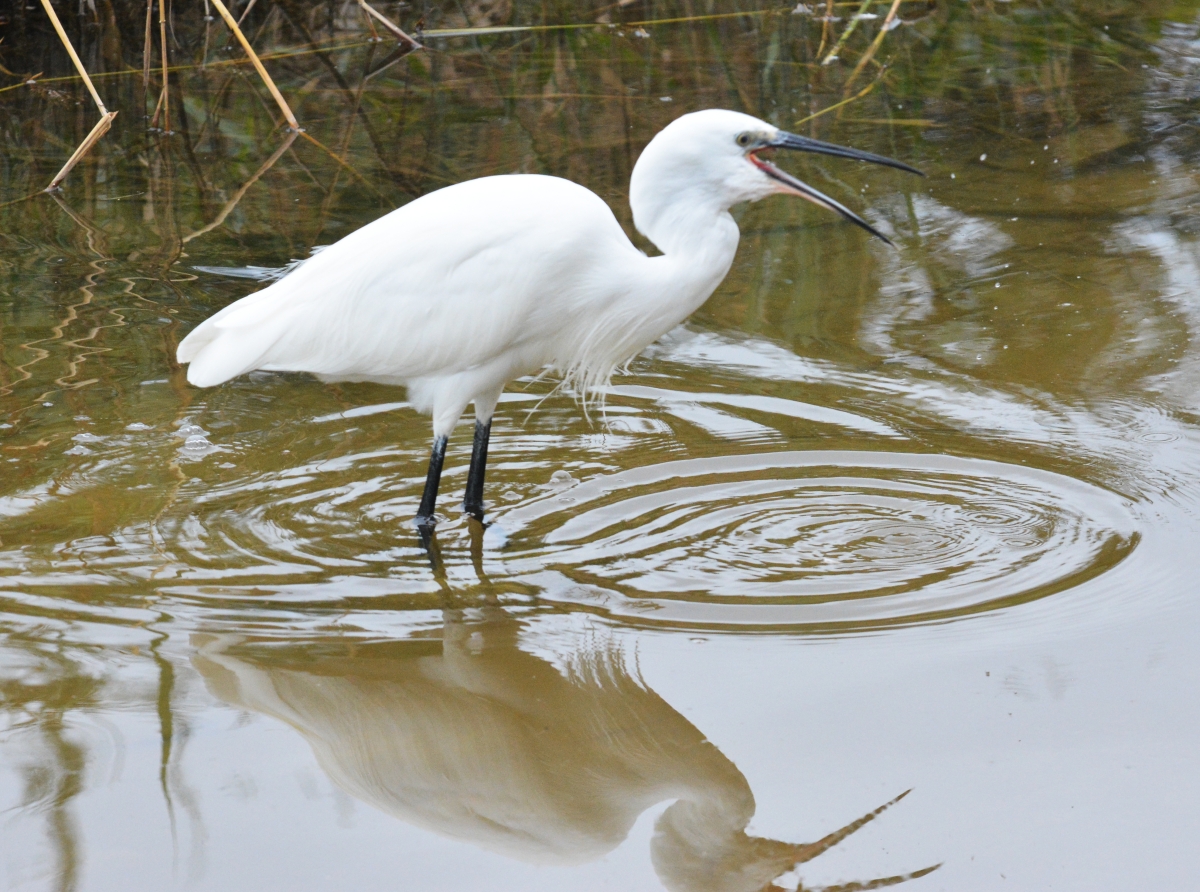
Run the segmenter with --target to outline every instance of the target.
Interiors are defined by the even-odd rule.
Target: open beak
[[[765,159],[758,156],[759,149],[748,154],[749,159],[768,176],[780,182],[788,191],[836,213],[890,245],[894,243],[856,214],[838,202],[805,183],[776,167]],[[771,143],[763,148],[779,148],[810,152],[869,162],[891,167],[924,176],[919,170],[893,159],[781,131]]]

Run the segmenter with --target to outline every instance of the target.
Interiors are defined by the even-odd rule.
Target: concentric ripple
[[[600,478],[511,512],[500,522],[544,543],[535,559],[551,571],[542,577],[551,598],[595,602],[608,611],[661,623],[858,627],[897,624],[953,617],[1028,601],[1068,589],[1113,567],[1133,549],[1138,538],[1128,504],[1116,494],[1065,476],[1010,464],[945,456],[863,452],[788,452],[672,462]],[[531,572],[529,551],[509,558],[510,570]]]

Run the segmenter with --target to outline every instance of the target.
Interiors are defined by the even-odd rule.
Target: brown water
[[[837,112],[797,122],[870,84],[873,70],[844,92],[851,65],[816,66],[821,23],[763,5],[755,15],[637,26],[680,9],[644,4],[618,26],[442,38],[366,79],[389,51],[339,30],[334,51],[268,60],[309,136],[286,146],[264,92],[237,67],[180,71],[173,135],[142,132],[140,73],[97,80],[120,123],[56,196],[33,197],[92,123],[77,83],[45,82],[0,93],[4,150],[0,226],[0,885],[7,889],[659,889],[870,888],[871,881],[941,867],[906,882],[911,889],[1188,889],[1199,814],[1200,492],[1200,4],[1113,3],[908,5],[880,54],[893,66],[871,92]],[[445,574],[433,573],[409,523],[423,483],[430,428],[397,390],[260,372],[207,392],[189,387],[172,357],[180,337],[213,311],[386,210],[447,183],[490,173],[536,171],[568,176],[598,191],[627,224],[627,176],[642,144],[678,113],[716,105],[920,165],[927,179],[822,159],[781,160],[896,239],[895,251],[806,204],[778,198],[738,210],[743,241],[729,278],[699,314],[636,360],[591,420],[549,381],[514,384],[496,415],[487,496],[494,525],[480,542],[451,508],[465,480],[470,424],[452,437],[438,534]],[[264,23],[263,45],[306,50],[277,17]],[[208,58],[235,57],[212,29]],[[499,24],[541,21],[520,6]]]

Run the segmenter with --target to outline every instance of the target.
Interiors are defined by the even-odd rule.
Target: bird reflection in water
[[[813,844],[796,844],[751,836],[744,832],[756,809],[746,778],[702,733],[646,685],[615,644],[593,639],[558,665],[528,648],[529,625],[493,606],[468,612],[447,609],[439,636],[392,641],[250,639],[231,635],[196,635],[194,663],[215,695],[230,704],[281,719],[304,735],[328,777],[349,794],[410,824],[530,863],[572,865],[599,858],[621,844],[642,812],[661,802],[675,800],[657,820],[652,843],[653,866],[667,889],[706,892],[780,889],[772,881],[841,841],[888,807],[890,802]],[[840,888],[866,889],[895,884],[930,872],[935,867]]]

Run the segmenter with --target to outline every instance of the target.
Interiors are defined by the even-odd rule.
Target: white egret
[[[888,239],[843,205],[772,165],[762,154],[769,149],[791,149],[871,162],[920,173],[898,161],[784,132],[752,116],[725,110],[704,110],[679,117],[651,140],[635,165],[630,182],[630,203],[636,228],[663,253],[651,258],[633,245],[604,201],[585,187],[543,174],[490,176],[457,184],[416,199],[322,250],[279,281],[224,308],[192,331],[177,348],[192,384],[207,388],[254,370],[310,372],[326,381],[369,381],[406,386],[411,404],[432,416],[434,439],[426,484],[415,522],[426,533],[431,527],[448,436],[468,404],[474,403],[476,426],[463,509],[483,518],[483,484],[492,415],[505,384],[515,378],[550,367],[581,394],[607,381],[615,369],[685,319],[710,296],[729,271],[740,237],[729,208],[777,193],[797,195],[837,213],[889,244]]]

